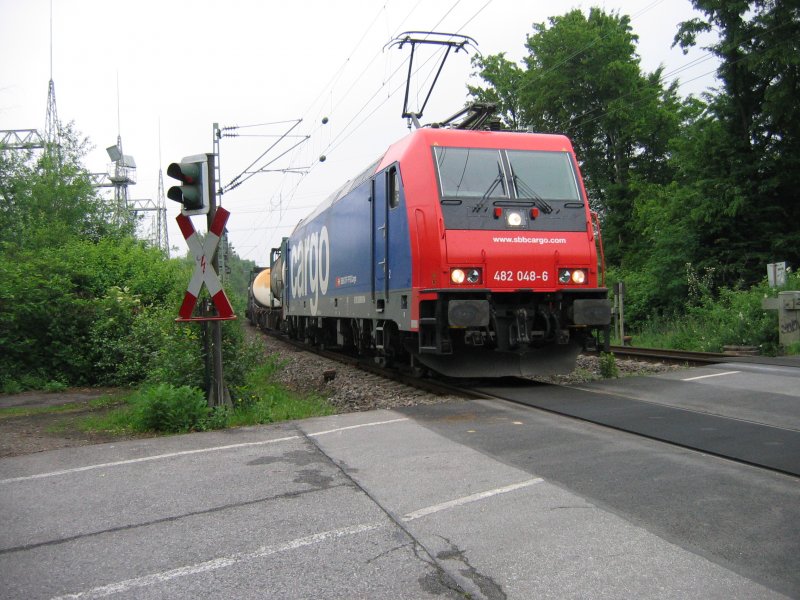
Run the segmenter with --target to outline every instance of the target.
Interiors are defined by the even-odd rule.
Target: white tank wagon
[[[264,329],[273,329],[277,327],[281,319],[281,302],[273,293],[271,289],[271,268],[256,268],[251,272],[251,281],[249,289],[247,311],[246,315],[250,323]]]

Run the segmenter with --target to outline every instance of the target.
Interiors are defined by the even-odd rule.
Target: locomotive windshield
[[[507,221],[500,217],[508,211],[519,212],[513,228],[540,231],[580,231],[586,229],[585,207],[578,185],[577,176],[570,153],[556,151],[483,149],[434,146],[433,151],[445,227],[449,229],[508,229]],[[527,209],[537,208],[538,213]]]
[[[546,200],[566,200],[579,201],[579,197],[575,177],[569,155],[564,152],[524,151],[516,151],[508,150],[507,154],[509,160],[516,197],[521,199],[528,198],[542,198]]]
[[[491,150],[468,148],[435,147],[436,162],[438,167],[441,194],[443,198],[462,199],[469,198],[508,197],[507,189],[500,152],[496,150]]]

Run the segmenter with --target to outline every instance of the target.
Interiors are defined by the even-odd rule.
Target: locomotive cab
[[[431,368],[455,377],[506,374],[540,375],[570,372],[581,349],[596,347],[598,334],[609,330],[610,310],[606,289],[599,287],[594,234],[579,172],[567,138],[506,132],[467,136],[455,131],[430,146],[436,195],[441,216],[438,246],[442,269],[430,275],[430,286],[423,276],[419,308],[419,359]]]

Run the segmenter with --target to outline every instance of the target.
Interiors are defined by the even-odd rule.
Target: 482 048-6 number
[[[545,271],[538,273],[535,271],[524,271],[520,270],[516,271],[510,270],[500,270],[494,272],[493,279],[494,281],[507,282],[525,282],[548,281],[549,277],[549,273]]]

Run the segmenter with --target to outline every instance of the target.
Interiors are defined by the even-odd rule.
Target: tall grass
[[[236,404],[229,417],[229,426],[243,426],[329,415],[335,412],[332,406],[319,396],[313,395],[302,395],[288,390],[275,381],[275,374],[285,366],[274,353],[261,365],[252,370],[246,375],[243,389],[238,390],[240,399]]]

